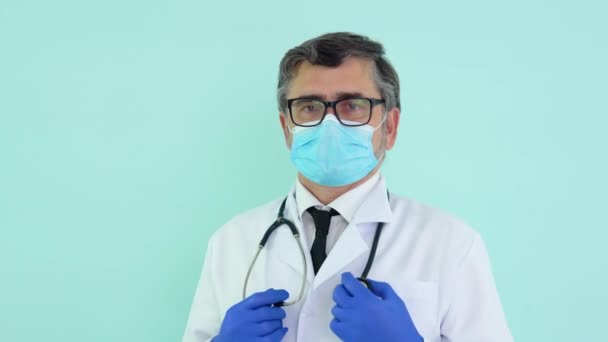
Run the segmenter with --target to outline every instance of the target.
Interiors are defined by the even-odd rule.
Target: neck
[[[348,185],[336,187],[331,187],[320,185],[311,181],[302,175],[303,174],[298,173],[298,178],[302,185],[316,197],[323,205],[327,205],[332,202],[339,197],[350,190],[355,188],[366,181],[377,173],[380,165],[379,165],[366,176],[360,180],[354,183]]]

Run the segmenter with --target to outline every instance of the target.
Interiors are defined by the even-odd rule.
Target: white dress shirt
[[[298,209],[298,217],[304,228],[305,234],[309,247],[312,246],[315,237],[316,229],[312,216],[306,209],[313,207],[317,209],[328,211],[332,209],[336,210],[340,215],[332,216],[327,237],[326,252],[328,256],[332,248],[344,230],[353,218],[369,191],[375,186],[379,179],[379,173],[376,173],[363,183],[340,196],[326,206],[321,203],[314,195],[310,193],[298,179],[296,179],[295,196]]]

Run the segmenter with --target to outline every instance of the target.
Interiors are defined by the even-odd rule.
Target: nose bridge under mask
[[[295,125],[289,129],[293,137],[294,133],[295,134],[304,130],[315,129],[320,129],[325,123],[329,121],[333,121],[339,124],[341,124],[340,123],[335,115],[331,114],[327,114],[323,119],[323,121],[319,124],[315,126],[312,126],[306,127]]]
[[[378,128],[380,128],[386,120],[387,115],[384,111],[382,121],[375,127],[370,125],[369,123],[365,125],[359,126],[347,126],[342,124],[334,114],[329,113],[324,117],[322,122],[319,125],[315,126],[306,127],[300,126],[295,125],[289,129],[292,136],[297,133],[303,130],[312,129],[320,129],[325,123],[332,122],[338,125],[344,126],[344,128],[353,128],[367,130],[371,130],[372,135]],[[341,121],[348,123],[356,124],[356,122],[343,120]]]

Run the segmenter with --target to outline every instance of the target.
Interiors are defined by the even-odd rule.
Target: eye
[[[360,100],[356,99],[351,99],[345,101],[341,103],[340,104],[341,109],[346,112],[357,112],[363,110],[364,106],[362,102]]]

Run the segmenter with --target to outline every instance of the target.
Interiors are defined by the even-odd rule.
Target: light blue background
[[[275,99],[278,62],[287,49],[324,32],[347,30],[365,34],[383,43],[402,80],[403,115],[399,139],[383,169],[391,190],[441,208],[467,220],[485,238],[508,320],[517,341],[604,341],[607,312],[607,204],[608,48],[607,7],[603,1],[308,1],[304,2],[116,1],[0,1],[0,341],[180,341],[210,234],[235,214],[285,194],[295,179],[279,127]]]

